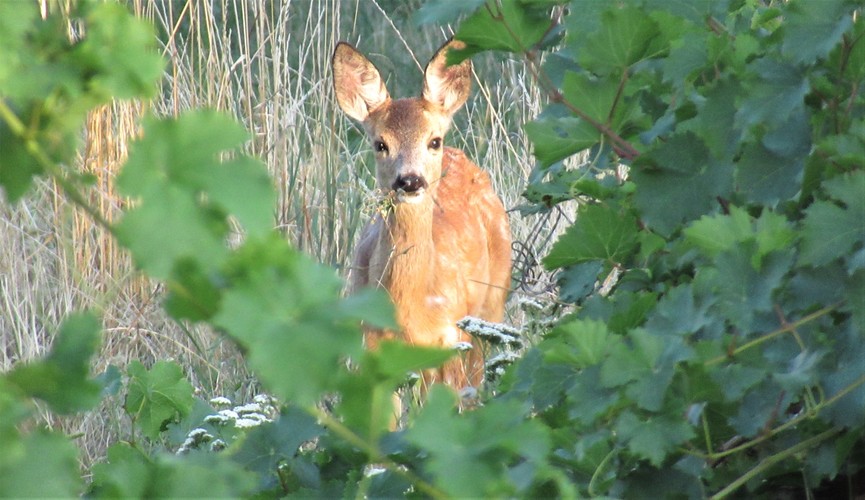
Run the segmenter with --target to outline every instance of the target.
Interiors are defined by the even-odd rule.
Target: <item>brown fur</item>
[[[431,139],[444,137],[454,112],[467,100],[470,81],[470,67],[468,62],[448,67],[444,65],[444,52],[458,42],[451,42],[440,49],[427,68],[423,97],[391,101],[372,64],[349,45],[339,44],[333,61],[338,102],[348,115],[362,122],[371,140],[386,143],[388,151],[377,156],[377,184],[397,201],[388,213],[378,215],[366,226],[357,245],[349,282],[351,291],[366,286],[379,286],[387,290],[395,306],[400,332],[365,331],[367,346],[374,348],[382,338],[396,337],[413,344],[450,347],[458,341],[472,342],[471,338],[454,324],[468,314],[491,321],[501,321],[510,279],[510,236],[507,216],[500,200],[493,190],[488,175],[457,149],[430,147]],[[466,364],[456,360],[424,375],[425,385],[441,380],[458,390],[468,384],[478,386],[483,376],[482,360],[477,347],[468,354]],[[390,189],[398,175],[421,175],[429,184],[419,201],[402,202]]]

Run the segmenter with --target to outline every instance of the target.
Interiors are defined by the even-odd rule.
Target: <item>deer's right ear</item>
[[[372,63],[362,54],[346,42],[338,42],[332,60],[333,77],[336,95],[339,106],[350,117],[361,122],[365,121],[370,113],[389,100],[389,95],[378,71]]]

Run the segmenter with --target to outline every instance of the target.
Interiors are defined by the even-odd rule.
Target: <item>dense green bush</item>
[[[417,15],[421,22],[462,20],[455,36],[469,44],[462,57],[488,49],[524,56],[551,104],[527,129],[539,163],[526,193],[526,211],[542,211],[569,199],[580,201],[579,216],[543,261],[560,274],[561,300],[577,306],[509,369],[479,408],[458,415],[452,392],[436,386],[402,432],[389,432],[391,394],[408,372],[439,364],[452,353],[386,343],[376,352],[361,351],[358,322],[392,325],[392,312],[383,294],[370,292],[342,300],[337,275],[292,249],[271,230],[274,193],[262,163],[242,154],[247,132],[223,115],[200,110],[174,119],[149,119],[117,182],[134,205],[117,224],[106,223],[80,193],[89,180],[65,168],[86,110],[113,99],[151,96],[162,69],[151,30],[116,4],[83,2],[73,17],[85,36],[70,44],[59,16],[42,20],[31,2],[0,2],[0,183],[10,203],[25,195],[34,176],[49,176],[126,247],[141,270],[166,284],[165,308],[178,320],[207,322],[239,344],[264,387],[284,403],[280,416],[259,417],[260,425],[225,427],[215,403],[198,400],[178,365],[164,361],[147,368],[138,363],[90,379],[88,364],[99,341],[99,320],[88,312],[69,316],[47,357],[0,375],[0,495],[187,496],[315,495],[320,496],[505,496],[722,497],[746,487],[751,494],[826,490],[825,480],[840,482],[842,495],[853,495],[853,479],[865,465],[865,97],[865,46],[861,7],[853,1],[796,2],[635,0],[622,2],[474,1],[429,1]],[[120,391],[134,431],[93,468],[90,485],[82,481],[73,443],[60,433],[27,425],[38,399],[58,414],[89,410],[104,396]],[[242,244],[226,244],[232,223],[243,228]],[[590,162],[581,165],[571,157],[588,147]]]

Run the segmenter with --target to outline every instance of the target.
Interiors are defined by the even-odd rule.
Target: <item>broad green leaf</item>
[[[97,498],[141,498],[145,497],[152,481],[152,476],[154,468],[150,458],[141,450],[131,446],[124,442],[119,442],[108,448],[106,461],[95,464],[92,469],[93,478],[89,494]]]
[[[579,211],[576,222],[563,233],[543,261],[546,269],[553,269],[588,261],[602,260],[611,263],[620,263],[629,257],[636,249],[638,241],[638,232],[637,221],[632,215],[613,208],[605,204],[583,205]]]
[[[24,437],[21,441],[21,447],[16,454],[0,459],[0,497],[9,498],[65,498],[76,497],[81,494],[83,485],[80,474],[77,449],[67,436],[58,433],[38,430]]]
[[[487,50],[501,50],[518,53],[524,53],[538,43],[547,32],[551,22],[549,15],[545,10],[524,6],[517,0],[502,0],[486,4],[484,8],[479,8],[462,22],[454,37],[469,44],[468,51]]]
[[[524,404],[518,401],[491,400],[487,405],[462,415],[456,414],[454,397],[448,389],[437,385],[430,391],[427,403],[406,436],[410,442],[426,450],[429,454],[427,466],[429,472],[437,479],[436,484],[448,494],[463,497],[477,497],[513,495],[525,490],[529,484],[514,482],[508,474],[508,465],[523,462],[525,467],[532,467],[536,474],[547,467],[546,457],[551,445],[547,428],[538,421],[524,419]]]
[[[823,378],[826,398],[838,398],[836,402],[821,413],[821,417],[839,426],[851,428],[862,428],[862,424],[865,419],[865,367],[862,362],[865,357],[865,342],[861,341],[864,333],[860,326],[851,321],[845,327],[835,333],[836,341],[834,348],[835,356],[832,370],[828,373],[824,373]],[[861,280],[865,274],[860,272],[857,277]],[[865,295],[860,292],[859,300]]]
[[[634,201],[639,210],[643,222],[661,235],[670,235],[681,223],[693,220],[718,208],[717,198],[726,198],[732,190],[732,164],[713,160],[709,156],[707,148],[695,133],[688,132],[676,135],[640,157],[639,161],[631,171],[631,178],[637,186]]]
[[[120,242],[130,251],[137,266],[154,278],[169,279],[175,266],[182,261],[191,261],[208,269],[224,260],[228,252],[224,244],[224,237],[227,232],[227,226],[219,215],[200,206],[193,195],[176,184],[166,184],[142,204],[129,210],[115,227],[116,234]]]
[[[282,464],[287,464],[294,461],[302,444],[318,437],[324,433],[324,429],[318,425],[314,418],[295,407],[291,406],[274,421],[257,426],[243,437],[241,443],[230,451],[231,460],[241,466],[244,470],[257,473],[260,479],[260,487],[278,484],[278,467]]]
[[[611,6],[601,15],[601,24],[597,31],[585,35],[585,40],[582,45],[583,49],[580,53],[579,61],[586,69],[599,74],[622,74],[630,67],[641,60],[659,56],[667,47],[668,41],[663,38],[657,23],[640,8],[632,6],[621,7]]]
[[[753,265],[752,256],[756,249],[756,242],[746,242],[733,249],[720,252],[715,259],[714,266],[704,266],[698,270],[694,283],[696,290],[718,297],[713,310],[743,333],[754,331],[754,322],[760,313],[771,312],[773,308],[773,293],[781,286],[783,277],[791,270],[794,255],[790,249],[773,252],[765,256],[759,269]]]
[[[598,278],[603,266],[602,261],[588,261],[561,269],[556,277],[556,282],[559,287],[559,300],[568,303],[575,303],[585,297],[594,290]]]
[[[32,25],[39,17],[38,5],[31,2],[0,2],[0,46],[5,47],[0,53],[0,94],[6,94],[7,88],[7,82],[16,76],[14,70],[19,65],[21,57],[26,57],[22,50],[26,43],[26,33],[32,29]]]
[[[106,99],[113,97],[126,98],[150,97],[155,94],[157,81],[162,77],[164,62],[157,49],[155,36],[151,24],[132,16],[126,7],[116,3],[106,2],[96,5],[88,14],[86,20],[88,27],[84,39],[73,47],[72,56],[73,60],[82,66],[84,73],[92,75],[87,83],[88,89]]]
[[[542,165],[548,166],[596,144],[601,139],[601,133],[592,125],[578,118],[572,117],[541,117],[524,125],[525,131],[533,146],[533,154]]]
[[[713,303],[714,297],[707,299],[696,297],[691,284],[684,284],[670,289],[659,299],[657,305],[647,319],[645,325],[645,329],[660,336],[679,336],[695,334],[717,323],[722,323],[708,311]],[[723,324],[719,325],[723,329]]]
[[[569,104],[578,109],[590,118],[601,124],[606,124],[612,121],[613,107],[617,102],[619,91],[618,87],[605,79],[593,78],[586,73],[567,72],[564,77],[563,88],[564,98]]]
[[[90,314],[82,313],[69,316],[62,325],[55,339],[50,352],[44,359],[28,364],[19,365],[7,375],[9,381],[18,386],[26,395],[46,401],[53,410],[60,413],[68,413],[90,409],[99,401],[101,389],[100,385],[89,377],[90,367],[90,359],[96,352],[100,339],[101,326],[98,319]]]
[[[145,435],[151,439],[156,439],[168,423],[188,414],[193,404],[193,390],[178,364],[166,361],[157,361],[149,371],[139,361],[134,361],[126,368],[129,379],[126,399],[124,405],[126,411]]]
[[[583,370],[577,375],[573,377],[571,382],[566,389],[568,416],[590,427],[600,417],[606,414],[624,399],[617,389],[611,389],[604,387],[601,381],[601,371],[600,366],[593,366]]]
[[[852,7],[850,3],[844,0],[822,0],[818,1],[805,1],[793,2],[789,4],[782,27],[783,33],[783,41],[781,47],[782,54],[793,62],[809,64],[813,63],[815,59],[826,56],[841,39],[842,35],[853,25]]]
[[[747,96],[739,106],[736,116],[736,123],[744,129],[760,124],[767,124],[771,130],[783,127],[793,112],[800,112],[804,106],[804,99],[809,87],[808,82],[801,68],[795,65],[783,63],[769,57],[763,57],[750,63],[748,67],[753,76],[742,84]]]
[[[757,220],[753,220],[744,209],[731,205],[728,215],[705,216],[691,224],[683,231],[686,241],[700,249],[706,255],[713,258],[723,251],[730,250],[743,243],[753,241],[757,243],[757,250],[752,256],[752,265],[759,270],[763,257],[774,251],[787,249],[794,241],[796,234],[784,217],[767,210],[763,212]]]
[[[831,196],[847,206],[843,207],[830,201],[816,201],[805,211],[806,215],[802,229],[802,248],[799,258],[800,264],[816,266],[824,265],[847,254],[857,242],[865,242],[865,231],[862,224],[865,219],[865,173],[859,172],[837,177],[826,183],[827,190]]]
[[[195,261],[203,271],[210,271],[225,259],[227,252],[224,241],[228,229],[225,217],[233,212],[251,234],[261,234],[271,227],[271,209],[274,196],[263,166],[252,160],[240,158],[224,163],[219,160],[219,154],[238,146],[249,137],[242,127],[226,116],[206,111],[189,113],[177,119],[152,120],[145,124],[144,137],[133,146],[127,163],[118,178],[118,185],[125,194],[140,198],[140,203],[127,213],[116,227],[117,237],[131,251],[136,263],[153,277],[168,279],[176,263],[184,258]]]
[[[615,423],[615,429],[620,439],[626,443],[629,451],[638,457],[647,459],[653,466],[659,466],[667,456],[681,445],[695,436],[694,430],[685,419],[666,415],[655,415],[640,417],[630,411],[624,411]]]
[[[406,380],[409,374],[429,368],[437,368],[456,354],[453,350],[408,345],[403,342],[391,341],[381,343],[375,351],[365,352],[358,364],[357,370],[340,382],[340,390],[342,397],[339,411],[347,425],[354,429],[374,447],[379,438],[394,421],[394,410],[392,402],[396,388]]]
[[[630,331],[628,336],[632,342],[630,346],[624,343],[617,344],[601,368],[601,382],[604,387],[610,388],[629,384],[625,393],[642,408],[652,411],[658,411],[662,407],[667,390],[672,380],[676,364],[693,357],[693,352],[684,342],[681,337],[660,336],[640,328]]]
[[[361,350],[360,320],[371,317],[381,318],[382,313],[342,306],[339,298],[342,284],[332,270],[311,261],[308,257],[288,247],[287,243],[276,235],[260,240],[250,239],[229,259],[226,272],[229,284],[223,293],[221,310],[213,319],[214,323],[247,349],[247,360],[264,384],[283,400],[304,404],[317,402],[325,391],[335,389],[339,372],[344,366],[344,359],[357,356]]]
[[[184,457],[166,455],[160,456],[152,478],[151,488],[167,498],[193,498],[250,497],[255,490],[256,483],[254,475],[240,468],[226,456],[221,454],[195,454]]]
[[[610,335],[604,323],[596,320],[573,320],[559,325],[550,333],[558,341],[542,343],[540,347],[545,353],[545,359],[554,362],[568,362],[582,368],[598,364],[603,360],[613,343],[609,340]]]

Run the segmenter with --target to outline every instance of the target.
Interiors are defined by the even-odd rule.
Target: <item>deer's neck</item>
[[[435,271],[435,252],[432,227],[434,204],[431,196],[427,196],[420,203],[414,204],[401,203],[395,206],[387,219],[381,248],[386,251],[390,250],[384,283],[397,307],[404,302],[410,304],[429,293]]]

